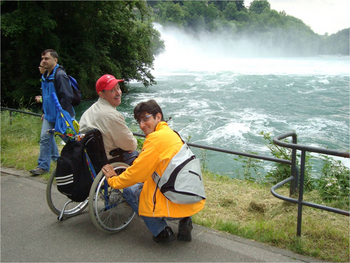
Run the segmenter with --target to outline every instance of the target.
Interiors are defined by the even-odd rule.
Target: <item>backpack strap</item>
[[[51,81],[53,81],[56,93],[59,100],[60,102],[61,100],[60,94],[57,92],[56,77],[57,73],[62,70],[63,70],[69,81],[69,85],[71,86],[71,81],[67,73],[66,72],[64,67],[58,64],[57,65],[59,66],[54,69],[53,78],[53,80]]]
[[[52,80],[54,84],[55,91],[59,101],[60,101],[61,98],[60,98],[58,93],[57,90],[56,86],[57,88],[56,81],[56,75],[60,68],[61,68],[60,64],[57,68],[55,68],[53,76],[53,80]]]
[[[158,189],[159,182],[161,177],[160,176],[155,170],[152,175],[152,178],[155,183],[156,183]],[[184,145],[185,143],[182,139],[178,132],[174,130],[173,130],[180,138],[183,143]]]
[[[55,88],[56,90],[56,78],[57,72],[61,70],[65,70],[63,66],[59,65],[54,71],[54,75],[53,73],[54,77],[53,80]],[[56,92],[57,94],[57,89]]]
[[[177,131],[173,130],[180,138],[183,143],[185,143],[185,142],[181,137],[179,133]]]
[[[160,177],[156,171],[154,171],[153,175],[152,173],[152,178],[155,183],[156,183],[157,186],[157,188],[160,180]]]

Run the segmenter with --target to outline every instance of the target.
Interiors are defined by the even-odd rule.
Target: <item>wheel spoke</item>
[[[96,177],[91,188],[89,197],[90,199],[89,208],[90,217],[95,226],[101,231],[111,233],[119,231],[124,228],[130,223],[133,218],[135,214],[130,206],[124,199],[121,191],[114,189],[108,185],[106,181],[102,172],[100,172]],[[113,163],[111,164],[115,169],[118,175],[119,174],[126,169],[127,165],[122,163]]]

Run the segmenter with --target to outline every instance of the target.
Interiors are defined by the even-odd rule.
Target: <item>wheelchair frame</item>
[[[49,177],[46,190],[46,198],[50,209],[58,216],[57,220],[61,221],[65,218],[72,217],[80,214],[88,205],[90,218],[94,225],[101,231],[107,233],[115,233],[125,228],[132,220],[135,214],[130,205],[125,200],[122,195],[122,189],[115,189],[109,186],[102,171],[96,175],[94,166],[101,170],[103,164],[110,163],[114,168],[117,175],[121,174],[129,165],[121,162],[114,162],[113,159],[107,161],[103,143],[102,136],[99,130],[95,129],[86,133],[88,137],[84,143],[84,147],[86,150],[87,157],[90,161],[88,164],[91,171],[95,178],[94,178],[88,198],[81,202],[75,202],[57,190],[55,177],[56,173],[56,167]],[[96,143],[91,148],[90,142]],[[96,144],[99,149],[95,151]]]

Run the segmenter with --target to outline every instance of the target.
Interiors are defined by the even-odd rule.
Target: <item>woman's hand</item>
[[[114,170],[113,166],[109,164],[105,164],[107,165],[103,166],[102,171],[104,174],[106,179],[108,179],[112,177],[113,176],[117,176],[117,175]]]

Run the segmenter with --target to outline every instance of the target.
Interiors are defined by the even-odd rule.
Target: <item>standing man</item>
[[[118,83],[125,81],[121,79],[116,79],[113,75],[106,74],[99,78],[96,83],[96,91],[99,96],[98,100],[88,109],[84,112],[80,120],[80,131],[84,133],[92,129],[98,129],[102,135],[107,158],[109,159],[113,158],[110,154],[109,156],[110,151],[118,148],[123,151],[123,161],[130,165],[138,155],[137,149],[137,141],[133,134],[126,125],[124,116],[119,112],[116,109],[121,103],[122,92]]]
[[[175,237],[171,228],[167,225],[166,218],[180,219],[179,224],[177,239],[181,241],[191,241],[192,222],[191,216],[202,210],[205,204],[205,200],[192,204],[181,204],[173,203],[164,196],[158,188],[152,177],[154,172],[161,176],[171,160],[180,150],[183,144],[181,139],[168,125],[164,120],[162,110],[154,100],[145,102],[141,102],[134,108],[134,117],[138,122],[141,129],[144,133],[146,137],[144,142],[142,151],[134,163],[117,177],[113,168],[110,164],[105,165],[102,170],[110,186],[116,189],[123,189],[123,196],[137,214],[142,217],[147,227],[153,235],[153,240],[158,243],[161,242],[165,243],[173,241]]]
[[[33,175],[39,175],[48,172],[50,169],[51,160],[57,161],[59,154],[53,133],[48,135],[47,130],[54,129],[56,120],[56,109],[55,104],[51,96],[51,92],[55,92],[63,109],[68,112],[73,119],[75,114],[71,101],[73,97],[73,92],[66,72],[61,68],[57,70],[59,66],[58,61],[58,55],[56,51],[52,49],[47,49],[41,53],[41,61],[40,65],[46,70],[42,76],[41,89],[42,87],[42,101],[43,105],[42,126],[40,138],[40,151],[38,161],[38,166],[34,169],[30,171]],[[40,100],[40,96],[36,96],[36,100]]]

